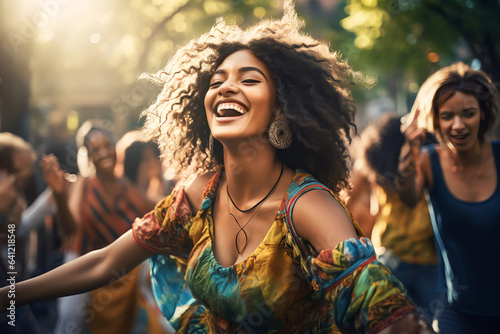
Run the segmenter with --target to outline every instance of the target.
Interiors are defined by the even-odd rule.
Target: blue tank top
[[[424,148],[429,152],[433,178],[433,185],[429,195],[435,214],[438,231],[435,235],[440,237],[442,241],[441,245],[447,255],[453,278],[453,288],[456,293],[456,298],[452,301],[451,305],[462,311],[467,313],[487,315],[500,315],[500,142],[492,142],[492,146],[497,174],[497,186],[492,196],[483,202],[468,202],[460,200],[453,196],[446,185],[439,158],[434,146],[428,146]],[[441,255],[439,263],[440,269],[439,286],[446,289],[445,265]]]

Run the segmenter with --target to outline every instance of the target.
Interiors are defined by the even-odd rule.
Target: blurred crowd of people
[[[7,282],[8,274],[15,271],[16,280],[20,281],[39,275],[88,252],[108,245],[129,229],[136,218],[153,209],[156,203],[172,190],[175,180],[166,178],[159,157],[160,153],[156,144],[144,141],[142,131],[129,131],[116,142],[110,123],[99,120],[90,120],[82,124],[73,142],[65,136],[51,135],[35,150],[32,145],[20,137],[10,133],[0,133],[0,207],[1,223],[0,274],[3,282]],[[145,263],[131,273],[106,287],[89,293],[41,302],[19,308],[16,313],[17,327],[8,326],[2,317],[1,332],[35,333],[168,333],[172,330],[159,311],[151,291],[148,265]],[[15,232],[15,241],[8,245],[8,235]]]

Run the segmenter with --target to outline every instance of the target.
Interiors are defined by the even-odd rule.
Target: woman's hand
[[[406,140],[401,149],[398,167],[398,178],[396,183],[396,187],[402,201],[410,206],[415,206],[421,195],[425,181],[421,166],[425,162],[420,158],[422,157],[420,148],[422,142],[425,138],[426,134],[426,130],[418,126],[418,121],[419,109],[416,110],[410,114],[408,118],[401,126],[401,130],[404,135]]]
[[[66,177],[66,175],[59,165],[58,160],[53,154],[41,156],[40,166],[42,169],[43,177],[47,185],[52,189],[57,205],[59,221],[59,232],[63,238],[73,235],[77,230],[79,220],[79,208],[74,213],[70,209],[68,201],[73,197],[78,200],[78,208],[81,202],[80,196],[75,196],[75,193],[69,189],[70,183]]]
[[[411,113],[404,123],[401,126],[401,130],[404,135],[406,140],[401,150],[400,159],[398,169],[400,176],[404,179],[408,178],[413,175],[416,170],[416,168],[420,154],[420,150],[421,142],[425,139],[426,131],[418,126],[418,118],[420,110],[416,109],[414,113]]]
[[[56,195],[62,195],[66,190],[69,181],[66,180],[64,171],[60,167],[57,158],[52,154],[42,156],[40,163],[41,168],[43,173],[43,177],[47,185],[53,190]]]

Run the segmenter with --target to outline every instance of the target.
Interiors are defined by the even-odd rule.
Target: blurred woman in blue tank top
[[[401,128],[407,140],[401,151],[398,170],[400,175],[398,189],[402,200],[413,206],[424,191],[429,198],[435,238],[440,254],[440,284],[443,290],[442,297],[434,302],[439,309],[435,325],[440,333],[484,333],[500,333],[500,286],[498,282],[500,275],[500,184],[499,180],[500,162],[500,142],[487,140],[487,134],[496,121],[499,109],[499,93],[489,77],[481,71],[473,70],[461,62],[439,70],[428,78],[421,88],[408,118]],[[439,144],[427,146],[420,151],[420,144],[426,130],[436,135]]]

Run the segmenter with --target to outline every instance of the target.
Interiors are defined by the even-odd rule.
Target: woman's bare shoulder
[[[196,212],[200,210],[203,197],[203,191],[206,185],[210,180],[214,176],[215,172],[208,172],[203,174],[202,174],[183,180],[179,181],[179,184],[184,186],[184,190],[187,198],[193,211]]]
[[[294,225],[299,235],[310,242],[318,251],[325,249],[334,247],[343,240],[357,236],[354,226],[346,210],[329,192],[322,190],[314,190],[306,193],[298,199],[293,212],[293,219]]]

